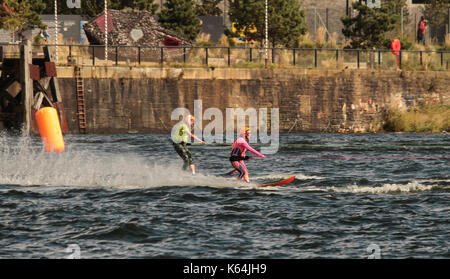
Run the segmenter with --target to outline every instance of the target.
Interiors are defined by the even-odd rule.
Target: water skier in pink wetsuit
[[[262,158],[266,157],[248,145],[247,141],[248,141],[250,137],[250,131],[248,127],[243,127],[240,132],[241,136],[236,139],[232,146],[231,156],[230,157],[230,161],[232,165],[239,173],[238,180],[244,179],[246,182],[250,182],[249,178],[248,171],[244,162],[244,161],[250,157],[244,155],[247,150]]]

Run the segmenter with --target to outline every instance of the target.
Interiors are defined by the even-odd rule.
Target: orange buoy
[[[52,107],[44,107],[36,112],[36,118],[40,135],[44,145],[44,150],[47,152],[60,152],[64,151],[65,147],[62,133],[57,111]]]

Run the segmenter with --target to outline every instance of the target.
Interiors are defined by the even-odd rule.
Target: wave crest
[[[406,193],[415,193],[431,191],[436,186],[428,185],[423,185],[417,182],[416,180],[405,185],[399,184],[384,184],[381,186],[376,187],[364,186],[353,185],[344,187],[328,187],[328,191],[344,193],[362,193],[383,194]]]

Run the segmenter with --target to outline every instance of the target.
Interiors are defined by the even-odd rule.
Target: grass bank
[[[383,128],[385,131],[394,132],[421,132],[440,133],[444,131],[450,132],[450,105],[443,105],[441,106],[428,106],[416,108],[406,111],[393,110],[388,113]]]

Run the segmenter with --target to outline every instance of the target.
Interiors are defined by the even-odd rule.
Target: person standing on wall
[[[426,20],[424,16],[422,16],[420,22],[419,20],[418,29],[418,42],[423,44],[424,46],[425,44],[425,36],[426,30],[428,26],[428,21]]]

